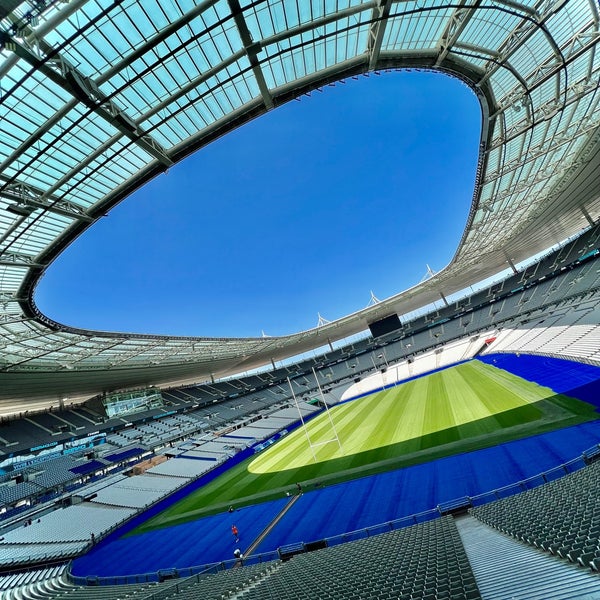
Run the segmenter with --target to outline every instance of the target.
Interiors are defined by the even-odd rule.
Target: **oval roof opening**
[[[383,299],[419,282],[429,266],[438,271],[450,261],[463,231],[472,198],[481,124],[479,104],[471,90],[457,80],[438,73],[393,72],[342,81],[278,108],[209,145],[132,195],[78,239],[52,265],[37,288],[35,300],[40,310],[56,321],[80,328],[161,334],[236,337],[285,334],[315,327],[319,313],[330,321],[365,307],[373,294]]]

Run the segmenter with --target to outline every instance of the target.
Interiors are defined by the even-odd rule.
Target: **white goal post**
[[[307,439],[307,442],[312,454],[314,462],[317,462],[315,448],[334,442],[336,442],[343,454],[343,448],[334,422],[330,412],[328,404],[325,399],[323,392],[316,373],[314,367],[312,369],[315,379],[321,400],[325,408],[334,437],[320,442],[313,442],[310,436],[304,417],[300,408],[298,400],[293,388],[291,380],[288,375],[287,379],[291,394],[297,409],[303,430]]]

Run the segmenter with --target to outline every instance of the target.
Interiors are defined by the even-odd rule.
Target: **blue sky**
[[[480,127],[480,108],[474,94],[460,82],[440,74],[399,72],[351,79],[286,104],[206,147],[129,197],[70,246],[49,269],[38,286],[35,299],[41,311],[61,323],[91,329],[176,335],[241,336],[280,335],[314,327],[319,313],[331,321],[368,305],[371,289],[380,300],[420,282],[428,264],[437,271],[450,261],[464,228],[472,195]]]

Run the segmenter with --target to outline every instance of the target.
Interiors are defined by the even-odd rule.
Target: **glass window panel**
[[[460,40],[475,45],[496,50],[500,48],[513,30],[522,22],[522,18],[518,15],[492,10],[483,10],[474,15],[467,24],[460,37]],[[485,5],[489,7],[492,3],[488,0]]]
[[[573,0],[565,4],[562,10],[551,16],[548,20],[546,24],[556,42],[560,46],[565,45],[573,36],[573,32],[578,32],[587,28],[595,22],[590,12],[590,0]]]

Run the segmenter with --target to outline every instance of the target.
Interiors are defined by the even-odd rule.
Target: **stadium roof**
[[[483,0],[461,1],[256,0],[242,5],[239,0],[4,0],[0,5],[0,401],[22,407],[27,399],[77,397],[105,390],[235,373],[308,350],[364,330],[368,322],[396,311],[402,314],[469,286],[576,233],[598,218],[600,206],[600,93],[599,10],[596,0]],[[179,338],[86,331],[58,324],[41,314],[32,298],[36,283],[54,258],[77,236],[140,186],[209,142],[261,114],[319,86],[368,71],[402,68],[436,69],[462,79],[478,94],[483,120],[476,185],[468,222],[453,260],[441,273],[416,287],[335,322],[284,337],[248,339]]]

